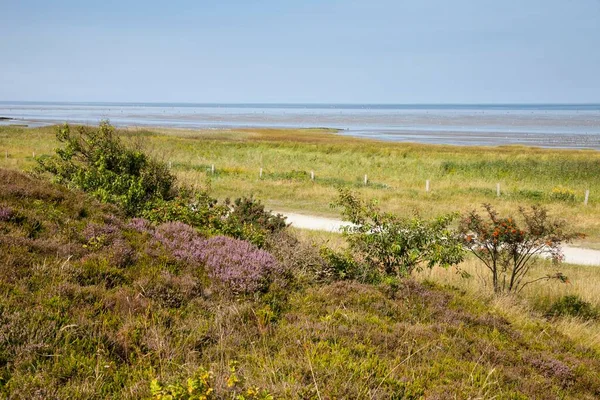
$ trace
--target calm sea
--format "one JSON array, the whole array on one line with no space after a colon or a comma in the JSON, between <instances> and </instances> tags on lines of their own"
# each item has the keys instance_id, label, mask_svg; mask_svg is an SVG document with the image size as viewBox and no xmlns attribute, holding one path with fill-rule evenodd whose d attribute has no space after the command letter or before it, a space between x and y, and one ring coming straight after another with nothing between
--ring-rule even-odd
<instances>
[{"instance_id":1,"label":"calm sea","mask_svg":"<svg viewBox=\"0 0 600 400\"><path fill-rule=\"evenodd\" d=\"M183 128L287 127L296 128L324 127L338 129L340 134L384 140L465 145L493 145L516 144L568 148L589 148L600 149L600 104L546 104L443 105L313 104L198 104L176 103L58 103L0 102L0 112L1 124L23 124L31 126L69 122L74 123L95 124L106 119L116 126L157 126Z\"/></svg>"}]
</instances>

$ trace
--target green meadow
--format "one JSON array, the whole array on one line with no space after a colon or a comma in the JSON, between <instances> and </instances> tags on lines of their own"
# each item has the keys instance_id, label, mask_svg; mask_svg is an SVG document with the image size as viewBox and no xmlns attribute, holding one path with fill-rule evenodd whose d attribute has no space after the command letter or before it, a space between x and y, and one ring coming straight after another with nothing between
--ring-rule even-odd
<instances>
[{"instance_id":1,"label":"green meadow","mask_svg":"<svg viewBox=\"0 0 600 400\"><path fill-rule=\"evenodd\" d=\"M383 209L403 214L415 211L427 216L456 211L463 212L489 202L502 212L514 212L520 205L543 204L554 214L567 219L571 227L588 235L582 243L595 248L600 242L600 152L592 150L564 150L511 146L489 147L466 147L383 142L346 137L326 129L251 129L229 130L123 129L121 133L137 146L170 163L178 178L184 183L209 189L214 196L222 198L253 194L273 210L337 217L338 211L329 207L339 187L353 188L363 197L376 199ZM26 169L33 164L33 157L51 153L57 145L52 127L29 129L21 127L1 127L0 132L0 151L9 156L0 158L0 167ZM589 190L588 205L584 205L585 190ZM430 181L430 191L426 191L426 180ZM496 195L500 183L500 197Z\"/></svg>"}]
</instances>

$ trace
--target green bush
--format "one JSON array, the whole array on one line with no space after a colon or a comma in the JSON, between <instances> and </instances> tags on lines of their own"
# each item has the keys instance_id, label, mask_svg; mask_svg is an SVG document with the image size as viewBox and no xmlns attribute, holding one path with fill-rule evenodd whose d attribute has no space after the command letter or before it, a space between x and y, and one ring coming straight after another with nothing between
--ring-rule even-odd
<instances>
[{"instance_id":1,"label":"green bush","mask_svg":"<svg viewBox=\"0 0 600 400\"><path fill-rule=\"evenodd\" d=\"M264 205L258 200L251 196L249 197L236 198L232 203L229 199L225 199L225 203L230 209L228 216L228 220L241 224L249 224L271 233L278 232L287 227L285 220L287 218L280 214L274 214L268 211L266 211Z\"/></svg>"},{"instance_id":2,"label":"green bush","mask_svg":"<svg viewBox=\"0 0 600 400\"><path fill-rule=\"evenodd\" d=\"M38 159L38 171L52 173L58 182L69 185L90 193L103 201L120 205L129 216L138 215L150 202L171 199L175 194L174 186L175 178L169 171L166 165L151 158L141 151L130 148L122 143L114 128L106 120L97 127L80 126L73 129L67 124L59 128L56 135L59 141L65 146L56 150L56 155Z\"/></svg>"},{"instance_id":3,"label":"green bush","mask_svg":"<svg viewBox=\"0 0 600 400\"><path fill-rule=\"evenodd\" d=\"M576 295L567 295L562 297L551 305L551 306L546 314L547 317L566 316L570 316L579 317L585 319L593 319L597 318L599 313L590 303L583 300Z\"/></svg>"},{"instance_id":4,"label":"green bush","mask_svg":"<svg viewBox=\"0 0 600 400\"><path fill-rule=\"evenodd\" d=\"M59 183L78 188L95 196L102 201L119 205L130 216L140 216L156 223L172 222L177 221L191 225L209 235L222 234L250 241L256 245L263 247L267 235L280 231L286 227L285 217L267 212L261 203L251 197L245 197L219 204L205 192L196 192L185 188L175 189L176 178L169 171L166 165L151 158L141 151L130 148L122 143L112 126L106 121L100 124L98 128L80 126L73 129L67 124L57 130L57 137L65 146L56 150L56 155L38 159L38 172L50 172Z\"/></svg>"},{"instance_id":5,"label":"green bush","mask_svg":"<svg viewBox=\"0 0 600 400\"><path fill-rule=\"evenodd\" d=\"M374 283L379 281L381 277L377 271L356 260L350 252L337 252L325 246L320 249L320 254L327 264L330 278L337 280L356 280L365 283Z\"/></svg>"},{"instance_id":6,"label":"green bush","mask_svg":"<svg viewBox=\"0 0 600 400\"><path fill-rule=\"evenodd\" d=\"M192 196L179 196L169 201L161 200L155 201L142 212L143 217L154 223L181 222L192 226L209 236L222 234L243 240L247 240L260 247L264 246L268 235L274 234L287 227L285 217L268 212L260 202L250 197L238 198L232 202L227 198L224 203L219 203L205 192L199 192Z\"/></svg>"},{"instance_id":7,"label":"green bush","mask_svg":"<svg viewBox=\"0 0 600 400\"><path fill-rule=\"evenodd\" d=\"M340 189L339 197L334 205L343 207L342 215L353 225L346 226L343 233L353 251L362 261L387 275L406 276L425 265L430 268L436 265L445 267L458 264L463 258L463 249L456 234L448 228L455 215L449 214L430 220L424 220L418 214L410 218L401 217L395 214L382 212L373 202L363 202L346 189Z\"/></svg>"},{"instance_id":8,"label":"green bush","mask_svg":"<svg viewBox=\"0 0 600 400\"><path fill-rule=\"evenodd\" d=\"M222 225L227 213L227 208L218 204L217 200L213 199L206 192L200 192L193 195L181 195L169 200L157 200L148 205L141 215L145 219L157 224L169 222L181 222L198 228L206 233L220 233Z\"/></svg>"}]
</instances>

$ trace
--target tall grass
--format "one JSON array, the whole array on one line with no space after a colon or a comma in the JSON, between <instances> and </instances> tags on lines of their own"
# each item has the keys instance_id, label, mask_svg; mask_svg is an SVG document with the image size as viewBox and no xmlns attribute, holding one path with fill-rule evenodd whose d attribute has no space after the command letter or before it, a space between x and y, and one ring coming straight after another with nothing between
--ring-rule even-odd
<instances>
[{"instance_id":1,"label":"tall grass","mask_svg":"<svg viewBox=\"0 0 600 400\"><path fill-rule=\"evenodd\" d=\"M515 146L485 147L467 147L380 142L337 135L327 130L309 129L252 129L208 131L151 128L140 130L129 129L121 132L128 138L170 162L179 179L188 184L210 187L214 195L221 198L253 193L273 209L336 216L337 212L329 207L339 186L352 187L365 197L377 199L383 209L405 214L417 210L427 217L451 211L467 211L485 202L492 203L502 214L514 211L521 205L544 203L552 214L566 217L574 228L588 234L587 244L600 243L600 153L592 150L566 150L531 148ZM50 153L56 145L52 128L31 129L4 127L0 129L0 167L23 168L33 164L32 151L37 155ZM561 198L551 194L558 188L574 195ZM584 192L590 189L589 206L583 206ZM431 192L425 193L425 180L431 180ZM496 183L501 184L501 197L496 196ZM2 149L9 149L9 160L3 158ZM369 185L362 185L364 174L368 175ZM315 172L315 181L310 180L310 171ZM210 166L214 164L216 169L213 175ZM258 176L262 167L263 177Z\"/></svg>"}]
</instances>

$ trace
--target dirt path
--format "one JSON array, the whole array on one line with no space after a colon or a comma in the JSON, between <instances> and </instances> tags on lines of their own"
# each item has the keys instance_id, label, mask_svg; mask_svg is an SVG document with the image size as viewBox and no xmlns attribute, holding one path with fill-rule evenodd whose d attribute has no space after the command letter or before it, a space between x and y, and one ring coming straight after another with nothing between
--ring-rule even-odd
<instances>
[{"instance_id":1,"label":"dirt path","mask_svg":"<svg viewBox=\"0 0 600 400\"><path fill-rule=\"evenodd\" d=\"M292 213L282 213L287 217L287 221L297 228L333 232L339 232L344 225L349 225L349 223L336 219L314 216ZM565 257L564 262L572 264L585 265L600 266L600 250L589 249L564 246L563 251Z\"/></svg>"}]
</instances>

